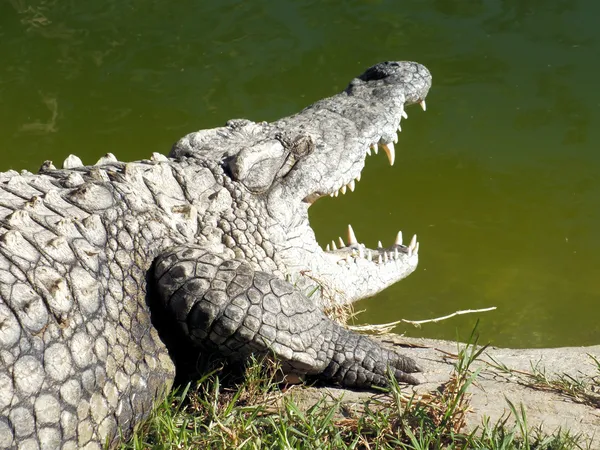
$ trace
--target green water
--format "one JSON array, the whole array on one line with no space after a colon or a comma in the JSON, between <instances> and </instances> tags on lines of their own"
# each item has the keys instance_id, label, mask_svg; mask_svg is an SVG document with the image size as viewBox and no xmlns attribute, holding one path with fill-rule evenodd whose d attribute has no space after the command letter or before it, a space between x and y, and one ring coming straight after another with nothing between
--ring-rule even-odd
<instances>
[{"instance_id":1,"label":"green water","mask_svg":"<svg viewBox=\"0 0 600 450\"><path fill-rule=\"evenodd\" d=\"M58 1L0 0L0 171L11 168L36 170L46 158L59 162L72 152L91 164L109 150L122 159L145 159L154 151L167 152L174 141L192 130L222 125L229 118L244 117L256 120L273 120L344 88L348 81L368 66L386 59L414 59L430 67L435 79L426 114L412 107L397 147L397 164L391 169L383 155L370 158L356 191L341 198L320 200L311 210L311 221L322 244L343 233L346 224L351 222L359 239L374 247L379 239L388 245L399 228L407 235L417 232L421 241L420 266L412 276L375 298L359 303L365 322L431 318L464 309L498 306L495 312L458 318L418 329L400 328L396 331L442 338L466 337L479 317L482 340L509 346L550 346L600 343L600 152L600 90L597 83L600 66L600 3L595 0L417 1L232 1Z\"/></svg>"}]
</instances>

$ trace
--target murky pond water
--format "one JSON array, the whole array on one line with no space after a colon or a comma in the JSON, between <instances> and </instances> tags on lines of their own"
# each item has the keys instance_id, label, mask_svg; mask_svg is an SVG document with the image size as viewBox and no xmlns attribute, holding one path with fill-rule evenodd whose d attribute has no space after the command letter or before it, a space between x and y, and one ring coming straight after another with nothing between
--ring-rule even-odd
<instances>
[{"instance_id":1,"label":"murky pond water","mask_svg":"<svg viewBox=\"0 0 600 450\"><path fill-rule=\"evenodd\" d=\"M443 338L466 337L479 317L482 340L509 346L546 346L591 344L600 342L600 90L597 85L600 68L600 3L593 0L335 1L189 1L127 0L113 1L1 0L0 5L0 169L21 168L36 170L44 159L60 161L73 152L91 164L108 151L125 160L146 158L154 151L167 152L174 141L192 130L222 125L228 118L243 117L255 120L273 120L344 88L349 80L371 64L388 59L417 60L429 67L435 77L426 112L409 108L393 168L382 155L370 158L356 191L341 198L320 200L312 209L311 221L322 244L339 236L351 222L360 240L373 247L379 239L389 244L399 228L407 234L418 233L421 244L418 272L375 298L361 302L357 308L368 310L359 319L368 322L431 318L464 309L498 306L496 312L461 317L416 329L399 327L396 331Z\"/></svg>"}]
</instances>

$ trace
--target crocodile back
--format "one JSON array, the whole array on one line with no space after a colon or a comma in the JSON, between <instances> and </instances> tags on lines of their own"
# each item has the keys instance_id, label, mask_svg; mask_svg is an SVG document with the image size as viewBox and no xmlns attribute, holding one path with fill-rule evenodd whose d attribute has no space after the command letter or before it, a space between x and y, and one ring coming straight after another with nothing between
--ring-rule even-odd
<instances>
[{"instance_id":1,"label":"crocodile back","mask_svg":"<svg viewBox=\"0 0 600 450\"><path fill-rule=\"evenodd\" d=\"M100 443L112 442L119 435L127 436L134 424L147 415L155 399L171 386L175 370L165 347L151 323L146 300L146 272L151 263L151 248L164 230L151 212L141 213L124 199L127 193L106 180L95 180L78 172L62 173L58 176L11 172L0 174L0 448L25 445L53 448L100 448Z\"/></svg>"}]
</instances>

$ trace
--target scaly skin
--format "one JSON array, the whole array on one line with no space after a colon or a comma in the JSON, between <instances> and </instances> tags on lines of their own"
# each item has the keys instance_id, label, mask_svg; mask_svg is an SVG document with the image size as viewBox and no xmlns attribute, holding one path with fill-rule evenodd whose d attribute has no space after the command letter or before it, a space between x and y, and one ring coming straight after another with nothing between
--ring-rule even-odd
<instances>
[{"instance_id":1,"label":"scaly skin","mask_svg":"<svg viewBox=\"0 0 600 450\"><path fill-rule=\"evenodd\" d=\"M146 417L156 400L168 391L176 374L172 356L197 348L213 351L232 361L244 360L249 354L276 356L288 373L317 376L333 383L362 388L384 384L388 366L402 382L416 383L411 373L419 370L414 362L333 323L320 312L325 301L348 302L370 296L411 273L416 267L418 246L397 244L385 249L369 250L353 240L341 250L322 251L308 223L307 208L321 196L333 194L359 176L370 144L378 142L388 153L405 106L425 99L432 79L427 69L415 63L381 63L354 80L344 92L314 104L295 115L269 124L242 120L230 121L226 127L189 134L175 145L169 158L155 154L151 160L123 164L109 154L93 166L83 166L78 158L70 156L60 170L47 161L38 174L10 171L0 175L0 448L100 448L130 434L134 425ZM167 347L170 331L184 337L177 349ZM321 288L310 300L302 293L316 282ZM162 323L160 337L154 324Z\"/></svg>"},{"instance_id":2,"label":"scaly skin","mask_svg":"<svg viewBox=\"0 0 600 450\"><path fill-rule=\"evenodd\" d=\"M349 331L327 318L317 306L289 283L264 272L254 270L251 264L241 259L227 259L209 252L201 247L184 246L175 248L158 258L155 272L161 297L194 344L205 347L231 360L242 360L253 354L275 354L281 360L283 372L301 375L319 375L324 379L349 387L368 387L374 385L385 385L387 366L393 368L397 380L415 384L417 380L408 374L419 370L413 361L383 348L371 339Z\"/></svg>"}]
</instances>

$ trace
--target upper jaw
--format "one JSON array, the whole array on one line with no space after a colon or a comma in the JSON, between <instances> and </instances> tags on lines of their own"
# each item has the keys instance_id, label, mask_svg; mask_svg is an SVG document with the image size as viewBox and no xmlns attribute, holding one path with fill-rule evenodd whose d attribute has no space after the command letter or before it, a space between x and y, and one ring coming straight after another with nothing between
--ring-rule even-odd
<instances>
[{"instance_id":1,"label":"upper jaw","mask_svg":"<svg viewBox=\"0 0 600 450\"><path fill-rule=\"evenodd\" d=\"M311 203L325 195L335 195L340 191L353 190L364 166L366 156L380 148L384 151L391 165L395 163L395 145L398 141L398 133L402 128L402 120L407 118L405 106L417 103L426 111L425 101L431 82L431 76L423 65L408 63L381 63L371 68L360 77L353 80L345 91L332 97L321 100L295 115L278 121L274 125L288 130L293 133L309 135L315 143L315 152L300 161L294 175L281 182L294 186L294 199ZM388 74L382 78L378 70Z\"/></svg>"},{"instance_id":2,"label":"upper jaw","mask_svg":"<svg viewBox=\"0 0 600 450\"><path fill-rule=\"evenodd\" d=\"M398 133L402 132L401 125L402 118L407 120L408 116L404 109L404 105L401 104L399 116L392 122L392 126L387 127L371 135L365 140L368 144L362 144L363 151L362 157L356 165L356 170L350 172L350 176L340 177L337 186L332 189L326 189L324 193L318 193L318 191L306 197L305 201L312 203L318 198L325 195L336 197L340 194L344 194L348 191L354 191L357 183L361 180L362 169L364 168L366 156L377 155L379 150L382 149L392 167L394 165L396 157L396 151L395 146L398 142ZM419 102L424 112L426 109L425 100Z\"/></svg>"},{"instance_id":3,"label":"upper jaw","mask_svg":"<svg viewBox=\"0 0 600 450\"><path fill-rule=\"evenodd\" d=\"M375 105L367 105L351 118L342 116L332 107L328 107L327 103L334 103L335 97L321 101L316 106L324 109L306 110L288 119L273 124L278 127L286 127L296 133L309 135L316 142L314 153L299 161L293 173L278 182L292 201L302 201L311 204L319 198L327 195L334 196L354 190L364 168L366 156L382 148L392 166L395 162L395 145L398 141L398 134L401 130L401 122L408 117L404 109L404 98L400 96L388 100L385 104Z\"/></svg>"},{"instance_id":4,"label":"upper jaw","mask_svg":"<svg viewBox=\"0 0 600 450\"><path fill-rule=\"evenodd\" d=\"M328 176L315 179L310 178L315 174L322 175L316 168L311 168L306 175L307 181L306 191L301 190L297 191L303 194L302 199L306 203L311 204L321 197L328 195L332 197L354 191L361 178L361 174L366 162L366 156L375 155L382 149L392 167L396 159L396 147L399 134L402 130L402 121L408 118L403 102L398 102L394 107L387 110L385 115L386 119L376 122L368 117L366 119L371 124L361 124L362 130L352 130L359 137L352 137L339 133L342 137L337 141L321 144L328 149L322 153L326 155L323 157L330 166L326 171ZM424 112L426 108L425 99L418 101Z\"/></svg>"}]
</instances>

